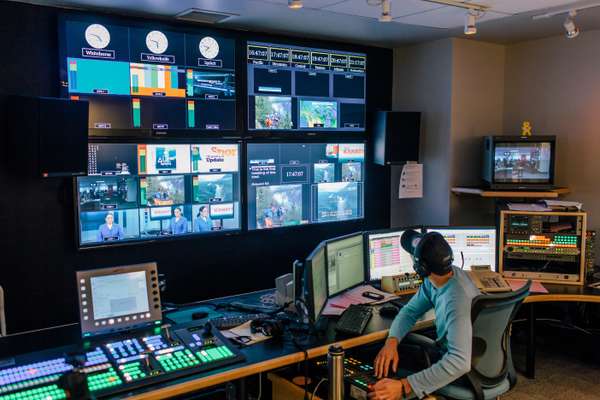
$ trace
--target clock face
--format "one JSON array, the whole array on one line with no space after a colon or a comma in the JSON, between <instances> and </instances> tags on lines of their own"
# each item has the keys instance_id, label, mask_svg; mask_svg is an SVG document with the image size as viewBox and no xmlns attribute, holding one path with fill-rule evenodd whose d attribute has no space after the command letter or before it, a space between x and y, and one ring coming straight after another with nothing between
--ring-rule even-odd
<instances>
[{"instance_id":1,"label":"clock face","mask_svg":"<svg viewBox=\"0 0 600 400\"><path fill-rule=\"evenodd\" d=\"M219 44L214 38L207 36L202 39L199 43L199 50L202 56L208 59L213 59L218 55L219 51Z\"/></svg>"},{"instance_id":2,"label":"clock face","mask_svg":"<svg viewBox=\"0 0 600 400\"><path fill-rule=\"evenodd\" d=\"M107 47L110 42L110 34L106 27L102 25L98 24L91 24L86 28L85 33L85 38L88 44L94 48L99 49L103 49Z\"/></svg>"},{"instance_id":3,"label":"clock face","mask_svg":"<svg viewBox=\"0 0 600 400\"><path fill-rule=\"evenodd\" d=\"M152 31L147 34L146 39L146 44L148 48L152 53L157 54L162 54L167 50L168 46L168 40L164 33L157 31Z\"/></svg>"}]
</instances>

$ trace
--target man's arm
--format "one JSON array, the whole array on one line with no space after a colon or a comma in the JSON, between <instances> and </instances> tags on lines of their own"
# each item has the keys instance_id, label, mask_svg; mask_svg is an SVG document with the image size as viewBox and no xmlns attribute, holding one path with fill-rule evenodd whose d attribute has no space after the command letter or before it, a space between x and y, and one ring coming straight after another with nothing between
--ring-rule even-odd
<instances>
[{"instance_id":1,"label":"man's arm","mask_svg":"<svg viewBox=\"0 0 600 400\"><path fill-rule=\"evenodd\" d=\"M389 331L389 337L393 337L400 341L407 335L418 320L429 310L433 307L433 306L427 294L428 288L423 284L411 299L400 311L393 321Z\"/></svg>"},{"instance_id":2,"label":"man's arm","mask_svg":"<svg viewBox=\"0 0 600 400\"><path fill-rule=\"evenodd\" d=\"M463 375L470 371L471 365L472 341L472 325L470 317L470 307L466 304L462 304L454 298L448 306L447 325L447 353L436 363L429 368L409 376L408 380L413 390L420 398L437 390L449 384Z\"/></svg>"}]
</instances>

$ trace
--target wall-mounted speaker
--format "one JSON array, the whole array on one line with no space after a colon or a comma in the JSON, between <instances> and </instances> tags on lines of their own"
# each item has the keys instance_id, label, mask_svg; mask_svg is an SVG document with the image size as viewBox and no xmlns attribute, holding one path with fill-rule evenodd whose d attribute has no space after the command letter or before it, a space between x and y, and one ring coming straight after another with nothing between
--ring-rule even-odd
<instances>
[{"instance_id":1,"label":"wall-mounted speaker","mask_svg":"<svg viewBox=\"0 0 600 400\"><path fill-rule=\"evenodd\" d=\"M88 103L84 101L73 101L66 99L39 97L10 96L5 99L6 122L8 129L8 134L10 169L16 173L46 178L52 177L85 175L87 171L88 147Z\"/></svg>"},{"instance_id":2,"label":"wall-mounted speaker","mask_svg":"<svg viewBox=\"0 0 600 400\"><path fill-rule=\"evenodd\" d=\"M406 112L378 111L373 114L374 161L376 164L383 165L403 164L409 161L419 161L419 149L421 116L421 112Z\"/></svg>"}]
</instances>

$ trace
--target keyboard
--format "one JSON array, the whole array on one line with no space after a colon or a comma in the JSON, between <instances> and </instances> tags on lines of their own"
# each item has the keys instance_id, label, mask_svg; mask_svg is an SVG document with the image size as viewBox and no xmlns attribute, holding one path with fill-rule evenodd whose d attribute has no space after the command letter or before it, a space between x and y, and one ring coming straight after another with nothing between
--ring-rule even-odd
<instances>
[{"instance_id":1,"label":"keyboard","mask_svg":"<svg viewBox=\"0 0 600 400\"><path fill-rule=\"evenodd\" d=\"M252 314L247 314L232 316L228 316L212 318L209 321L219 330L227 330L236 327L245 323L249 321L263 318L267 318L270 316L268 314L258 313Z\"/></svg>"},{"instance_id":2,"label":"keyboard","mask_svg":"<svg viewBox=\"0 0 600 400\"><path fill-rule=\"evenodd\" d=\"M359 305L350 305L344 312L338 321L335 328L337 332L345 334L357 336L362 334L372 316L373 312L371 306Z\"/></svg>"}]
</instances>

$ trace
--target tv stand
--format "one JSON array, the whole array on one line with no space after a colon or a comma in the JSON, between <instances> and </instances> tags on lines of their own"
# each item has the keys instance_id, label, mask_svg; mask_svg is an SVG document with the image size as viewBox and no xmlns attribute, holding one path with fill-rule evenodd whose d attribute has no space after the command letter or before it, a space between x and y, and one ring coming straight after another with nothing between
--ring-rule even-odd
<instances>
[{"instance_id":1,"label":"tv stand","mask_svg":"<svg viewBox=\"0 0 600 400\"><path fill-rule=\"evenodd\" d=\"M451 192L457 195L471 195L488 198L522 198L545 199L554 199L571 192L567 187L560 187L558 188L540 191L531 191L527 190L523 191L513 190L493 190L480 187L452 187Z\"/></svg>"}]
</instances>

